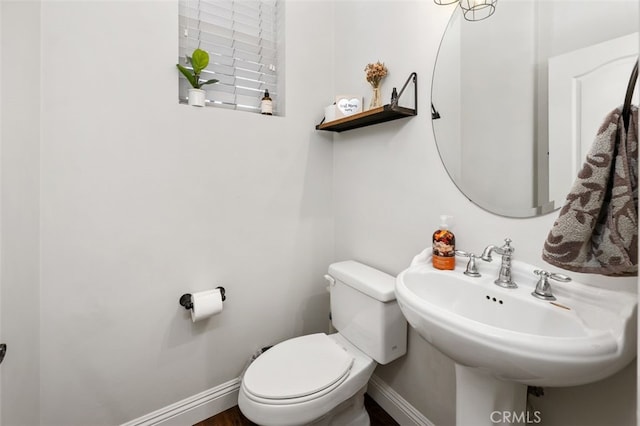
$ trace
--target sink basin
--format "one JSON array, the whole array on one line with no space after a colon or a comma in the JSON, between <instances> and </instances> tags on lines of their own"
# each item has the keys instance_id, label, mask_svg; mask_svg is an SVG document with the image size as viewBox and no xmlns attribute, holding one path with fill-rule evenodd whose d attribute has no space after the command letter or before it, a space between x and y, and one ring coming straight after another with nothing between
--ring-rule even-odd
<instances>
[{"instance_id":1,"label":"sink basin","mask_svg":"<svg viewBox=\"0 0 640 426\"><path fill-rule=\"evenodd\" d=\"M508 289L497 286L493 282L499 274L500 258L489 262L477 261L481 277L475 278L463 275L467 259L458 258L456 269L450 272L432 268L430 256L424 254L422 260L416 260L396 278L396 296L402 311L410 325L425 339L461 366L469 367L485 373L499 380L539 386L569 386L585 384L606 378L625 367L636 356L637 298L635 294L592 287L575 281L567 283L550 282L557 300L553 302L536 299L531 295L538 278L533 272L537 267L513 260L512 275L519 288Z\"/></svg>"}]
</instances>

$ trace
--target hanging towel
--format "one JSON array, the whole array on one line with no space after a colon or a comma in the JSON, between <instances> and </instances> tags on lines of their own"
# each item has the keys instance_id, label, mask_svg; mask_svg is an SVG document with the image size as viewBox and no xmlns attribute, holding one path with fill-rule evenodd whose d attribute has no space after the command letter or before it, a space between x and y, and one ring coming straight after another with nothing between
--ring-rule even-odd
<instances>
[{"instance_id":1,"label":"hanging towel","mask_svg":"<svg viewBox=\"0 0 640 426\"><path fill-rule=\"evenodd\" d=\"M546 262L567 270L613 276L637 275L638 251L638 108L632 105L628 132L625 131L620 107L609 113L601 126L587 157L545 242L542 257Z\"/></svg>"}]
</instances>

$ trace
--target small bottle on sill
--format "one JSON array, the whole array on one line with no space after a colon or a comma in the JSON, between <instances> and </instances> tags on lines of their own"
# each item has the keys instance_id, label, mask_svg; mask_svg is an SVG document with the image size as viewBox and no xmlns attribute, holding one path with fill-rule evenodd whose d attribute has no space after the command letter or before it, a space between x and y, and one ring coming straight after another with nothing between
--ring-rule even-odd
<instances>
[{"instance_id":1,"label":"small bottle on sill","mask_svg":"<svg viewBox=\"0 0 640 426\"><path fill-rule=\"evenodd\" d=\"M268 89L266 89L264 93L264 95L261 101L261 114L266 115L272 115L273 111L273 105L272 100L269 94Z\"/></svg>"}]
</instances>

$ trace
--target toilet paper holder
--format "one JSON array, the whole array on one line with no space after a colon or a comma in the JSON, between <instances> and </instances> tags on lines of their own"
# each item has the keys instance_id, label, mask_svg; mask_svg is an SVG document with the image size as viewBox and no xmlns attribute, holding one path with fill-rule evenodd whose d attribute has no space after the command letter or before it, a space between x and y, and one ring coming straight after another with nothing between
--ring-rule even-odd
<instances>
[{"instance_id":1,"label":"toilet paper holder","mask_svg":"<svg viewBox=\"0 0 640 426\"><path fill-rule=\"evenodd\" d=\"M185 308L186 310L190 310L193 308L192 295L189 293L182 295L179 300L179 304ZM225 288L220 286L215 288L220 290L221 298L223 302L226 300L225 292Z\"/></svg>"}]
</instances>

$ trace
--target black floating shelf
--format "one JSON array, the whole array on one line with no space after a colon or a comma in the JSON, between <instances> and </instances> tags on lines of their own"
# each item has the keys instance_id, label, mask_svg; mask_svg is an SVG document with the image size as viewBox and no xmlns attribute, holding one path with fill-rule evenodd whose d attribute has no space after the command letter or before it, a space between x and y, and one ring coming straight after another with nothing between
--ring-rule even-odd
<instances>
[{"instance_id":1,"label":"black floating shelf","mask_svg":"<svg viewBox=\"0 0 640 426\"><path fill-rule=\"evenodd\" d=\"M339 132L380 123L417 115L416 110L402 107L398 107L392 108L390 104L383 106L371 109L364 112L328 122L323 123L316 126L316 130L323 130Z\"/></svg>"},{"instance_id":2,"label":"black floating shelf","mask_svg":"<svg viewBox=\"0 0 640 426\"><path fill-rule=\"evenodd\" d=\"M395 104L390 104L370 109L366 111L349 116L316 125L316 130L322 130L340 132L403 118L417 115L417 75L414 71L405 83L399 94ZM402 94L407 85L413 78L414 86L414 109L403 107L397 105L397 100Z\"/></svg>"}]
</instances>

